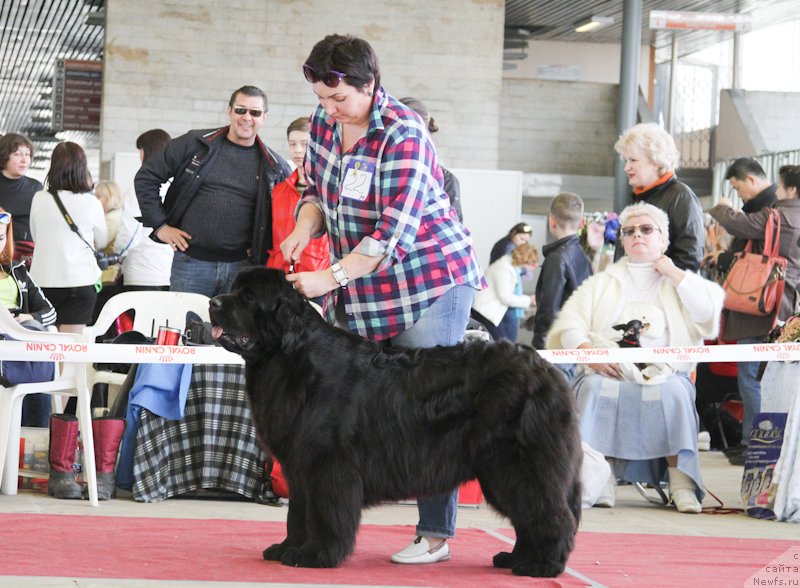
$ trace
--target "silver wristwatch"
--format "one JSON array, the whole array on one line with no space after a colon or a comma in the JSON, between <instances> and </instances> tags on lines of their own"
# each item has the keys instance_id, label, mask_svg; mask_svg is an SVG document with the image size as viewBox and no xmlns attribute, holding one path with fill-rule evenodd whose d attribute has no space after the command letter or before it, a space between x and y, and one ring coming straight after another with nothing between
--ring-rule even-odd
<instances>
[{"instance_id":1,"label":"silver wristwatch","mask_svg":"<svg viewBox=\"0 0 800 588\"><path fill-rule=\"evenodd\" d=\"M349 277L347 273L343 267L339 263L335 263L331 265L332 272L335 279L341 287L345 287L349 281Z\"/></svg>"}]
</instances>

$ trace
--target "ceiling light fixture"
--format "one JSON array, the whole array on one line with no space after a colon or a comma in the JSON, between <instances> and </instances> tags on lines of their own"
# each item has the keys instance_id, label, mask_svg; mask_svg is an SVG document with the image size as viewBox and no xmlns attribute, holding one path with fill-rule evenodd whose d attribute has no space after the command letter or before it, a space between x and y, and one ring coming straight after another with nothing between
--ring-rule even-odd
<instances>
[{"instance_id":1,"label":"ceiling light fixture","mask_svg":"<svg viewBox=\"0 0 800 588\"><path fill-rule=\"evenodd\" d=\"M576 22L575 25L575 32L588 32L596 30L600 28L605 27L614 23L614 17L612 16L592 15L591 17L587 17Z\"/></svg>"}]
</instances>

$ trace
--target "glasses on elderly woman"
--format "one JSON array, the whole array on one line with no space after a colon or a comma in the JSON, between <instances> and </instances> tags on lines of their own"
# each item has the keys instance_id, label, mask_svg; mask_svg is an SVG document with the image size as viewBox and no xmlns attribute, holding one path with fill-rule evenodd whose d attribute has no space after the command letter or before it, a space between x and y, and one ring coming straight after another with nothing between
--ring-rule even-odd
<instances>
[{"instance_id":1,"label":"glasses on elderly woman","mask_svg":"<svg viewBox=\"0 0 800 588\"><path fill-rule=\"evenodd\" d=\"M0 224L8 225L11 221L11 214L7 212L0 212Z\"/></svg>"},{"instance_id":2,"label":"glasses on elderly woman","mask_svg":"<svg viewBox=\"0 0 800 588\"><path fill-rule=\"evenodd\" d=\"M331 70L326 74L322 74L307 63L303 65L303 72L306 80L311 83L321 82L329 88L337 88L343 78L347 77L347 74L335 70Z\"/></svg>"},{"instance_id":3,"label":"glasses on elderly woman","mask_svg":"<svg viewBox=\"0 0 800 588\"><path fill-rule=\"evenodd\" d=\"M632 237L638 229L642 235L647 236L651 234L655 231L662 231L658 227L651 224L640 224L627 227L621 227L621 234L625 237Z\"/></svg>"}]
</instances>

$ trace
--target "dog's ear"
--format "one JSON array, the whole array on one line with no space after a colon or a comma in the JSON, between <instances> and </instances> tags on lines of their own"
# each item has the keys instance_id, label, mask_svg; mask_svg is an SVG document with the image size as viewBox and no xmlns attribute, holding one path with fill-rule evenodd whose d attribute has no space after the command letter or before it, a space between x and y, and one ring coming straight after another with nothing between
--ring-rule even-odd
<instances>
[{"instance_id":1,"label":"dog's ear","mask_svg":"<svg viewBox=\"0 0 800 588\"><path fill-rule=\"evenodd\" d=\"M627 324L618 324L611 327L614 330L626 331L628 327Z\"/></svg>"},{"instance_id":2,"label":"dog's ear","mask_svg":"<svg viewBox=\"0 0 800 588\"><path fill-rule=\"evenodd\" d=\"M303 315L305 302L301 296L289 286L284 289L276 302L274 317L281 335L281 348L287 354L294 354L302 344L304 329Z\"/></svg>"}]
</instances>

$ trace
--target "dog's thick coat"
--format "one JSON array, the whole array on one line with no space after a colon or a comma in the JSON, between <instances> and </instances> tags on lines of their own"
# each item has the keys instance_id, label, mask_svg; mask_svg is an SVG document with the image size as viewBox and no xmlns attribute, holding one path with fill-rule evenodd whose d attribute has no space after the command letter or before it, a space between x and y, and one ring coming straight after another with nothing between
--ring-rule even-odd
<instances>
[{"instance_id":1,"label":"dog's thick coat","mask_svg":"<svg viewBox=\"0 0 800 588\"><path fill-rule=\"evenodd\" d=\"M493 561L496 567L511 568L514 574L551 577L561 573L574 544L581 509L580 467L582 454L571 391L561 373L528 348L507 343L469 342L450 347L411 350L384 346L327 324L277 271L260 268L239 274L230 293L211 299L210 318L222 346L245 357L247 390L259 436L282 464L291 492L285 540L264 550L263 558L301 567L334 567L351 555L363 507L410 497L439 495L453 490L459 483L478 477L487 502L512 522L517 538L513 551L496 554Z\"/></svg>"}]
</instances>

